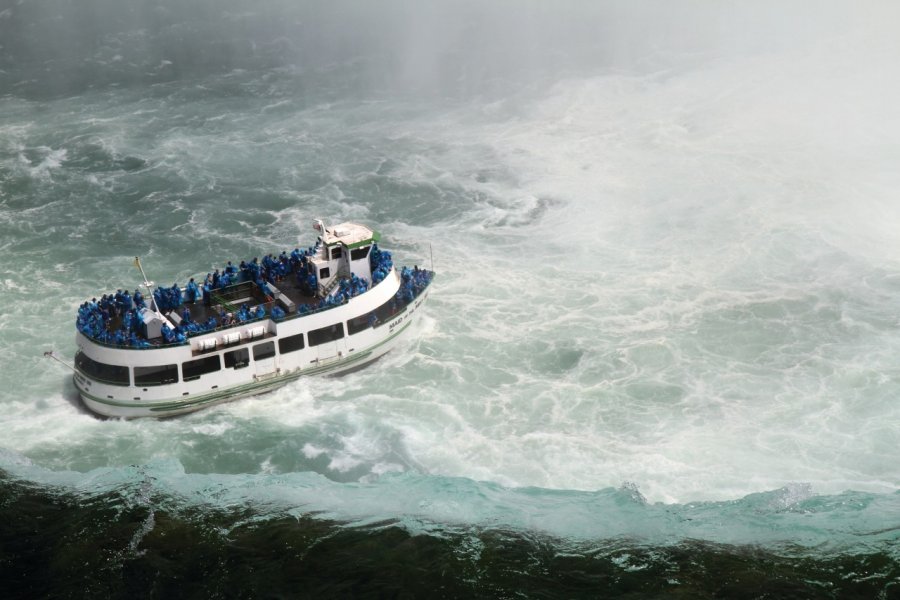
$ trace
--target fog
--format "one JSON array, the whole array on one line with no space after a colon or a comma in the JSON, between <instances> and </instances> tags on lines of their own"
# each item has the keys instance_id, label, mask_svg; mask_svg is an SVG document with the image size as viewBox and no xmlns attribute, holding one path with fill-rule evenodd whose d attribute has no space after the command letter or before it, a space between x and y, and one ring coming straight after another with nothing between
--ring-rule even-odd
<instances>
[{"instance_id":1,"label":"fog","mask_svg":"<svg viewBox=\"0 0 900 600\"><path fill-rule=\"evenodd\" d=\"M361 93L395 93L457 97L497 93L567 77L620 71L651 72L712 62L731 57L808 50L824 45L846 45L849 54L866 53L865 60L893 62L897 48L892 35L900 8L892 3L751 2L667 1L663 0L542 2L534 0L416 2L245 0L132 0L2 0L0 10L0 93L28 96L66 95L107 86L139 85L245 69L284 68L303 75L341 68Z\"/></svg>"}]
</instances>

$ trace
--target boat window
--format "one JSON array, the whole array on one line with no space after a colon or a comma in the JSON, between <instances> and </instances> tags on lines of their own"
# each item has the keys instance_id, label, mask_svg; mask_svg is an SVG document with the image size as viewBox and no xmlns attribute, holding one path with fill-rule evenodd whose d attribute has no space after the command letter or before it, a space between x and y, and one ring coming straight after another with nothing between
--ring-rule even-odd
<instances>
[{"instance_id":1,"label":"boat window","mask_svg":"<svg viewBox=\"0 0 900 600\"><path fill-rule=\"evenodd\" d=\"M399 312L398 301L393 297L386 302L374 310L373 312L375 316L375 325L376 327L388 321Z\"/></svg>"},{"instance_id":2,"label":"boat window","mask_svg":"<svg viewBox=\"0 0 900 600\"><path fill-rule=\"evenodd\" d=\"M371 246L367 246L351 250L351 261L361 260L367 258Z\"/></svg>"},{"instance_id":3,"label":"boat window","mask_svg":"<svg viewBox=\"0 0 900 600\"><path fill-rule=\"evenodd\" d=\"M275 345L273 341L255 345L253 348L253 356L255 361L264 360L275 356Z\"/></svg>"},{"instance_id":4,"label":"boat window","mask_svg":"<svg viewBox=\"0 0 900 600\"><path fill-rule=\"evenodd\" d=\"M372 326L375 321L374 313L370 312L347 321L347 330L349 336L365 330Z\"/></svg>"},{"instance_id":5,"label":"boat window","mask_svg":"<svg viewBox=\"0 0 900 600\"><path fill-rule=\"evenodd\" d=\"M195 360L187 361L182 364L182 375L183 381L188 381L198 379L201 375L221 370L221 361L219 355L214 355Z\"/></svg>"},{"instance_id":6,"label":"boat window","mask_svg":"<svg viewBox=\"0 0 900 600\"><path fill-rule=\"evenodd\" d=\"M309 343L310 347L343 338L344 336L343 323L335 323L335 324L314 330L308 332Z\"/></svg>"},{"instance_id":7,"label":"boat window","mask_svg":"<svg viewBox=\"0 0 900 600\"><path fill-rule=\"evenodd\" d=\"M173 363L168 365L164 365L145 367L134 367L135 386L148 386L169 384L178 382L178 367Z\"/></svg>"},{"instance_id":8,"label":"boat window","mask_svg":"<svg viewBox=\"0 0 900 600\"><path fill-rule=\"evenodd\" d=\"M319 278L320 280L329 278L330 276L330 268L328 267L324 267L319 270Z\"/></svg>"},{"instance_id":9,"label":"boat window","mask_svg":"<svg viewBox=\"0 0 900 600\"><path fill-rule=\"evenodd\" d=\"M224 362L226 368L232 368L236 369L248 366L249 362L249 350L246 348L242 348L234 351L224 353Z\"/></svg>"},{"instance_id":10,"label":"boat window","mask_svg":"<svg viewBox=\"0 0 900 600\"><path fill-rule=\"evenodd\" d=\"M342 250L341 246L336 246L331 249L331 258L332 260L340 258L342 255Z\"/></svg>"},{"instance_id":11,"label":"boat window","mask_svg":"<svg viewBox=\"0 0 900 600\"><path fill-rule=\"evenodd\" d=\"M299 334L283 338L279 340L279 353L284 354L300 350L304 348L304 334Z\"/></svg>"},{"instance_id":12,"label":"boat window","mask_svg":"<svg viewBox=\"0 0 900 600\"><path fill-rule=\"evenodd\" d=\"M114 385L127 386L130 384L129 367L108 364L95 361L80 351L75 355L75 363L77 368L90 378L101 382Z\"/></svg>"}]
</instances>

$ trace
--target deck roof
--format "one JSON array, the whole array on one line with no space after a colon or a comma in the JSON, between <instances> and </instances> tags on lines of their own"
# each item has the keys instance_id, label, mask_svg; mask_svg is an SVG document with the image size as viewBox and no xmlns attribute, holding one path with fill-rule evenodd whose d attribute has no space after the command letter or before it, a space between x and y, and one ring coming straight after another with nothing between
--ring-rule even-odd
<instances>
[{"instance_id":1,"label":"deck roof","mask_svg":"<svg viewBox=\"0 0 900 600\"><path fill-rule=\"evenodd\" d=\"M349 222L346 222L326 229L323 240L326 245L332 245L340 243L351 249L359 247L376 242L381 238L379 233L363 225Z\"/></svg>"}]
</instances>

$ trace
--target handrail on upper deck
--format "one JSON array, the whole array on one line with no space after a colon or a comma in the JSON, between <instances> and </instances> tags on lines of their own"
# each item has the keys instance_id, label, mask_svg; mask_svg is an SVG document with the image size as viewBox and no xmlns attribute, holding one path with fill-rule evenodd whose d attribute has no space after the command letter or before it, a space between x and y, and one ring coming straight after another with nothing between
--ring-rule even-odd
<instances>
[{"instance_id":1,"label":"handrail on upper deck","mask_svg":"<svg viewBox=\"0 0 900 600\"><path fill-rule=\"evenodd\" d=\"M184 343L160 344L152 344L148 347L121 346L96 340L85 335L91 342L104 347L127 350L152 350L190 346L189 340L198 336L233 329L248 324L262 321L267 319L277 322L286 321L319 313L344 305L327 305L302 313L298 311L294 313L285 315L282 319L276 321L268 314L238 323L226 326L221 326L209 331L190 333ZM427 281L423 287L417 291L410 302L406 302L397 312L407 306L429 288L436 272L423 269L419 269L430 274ZM375 288L378 284L373 284L370 290ZM273 304L278 301L272 301Z\"/></svg>"}]
</instances>

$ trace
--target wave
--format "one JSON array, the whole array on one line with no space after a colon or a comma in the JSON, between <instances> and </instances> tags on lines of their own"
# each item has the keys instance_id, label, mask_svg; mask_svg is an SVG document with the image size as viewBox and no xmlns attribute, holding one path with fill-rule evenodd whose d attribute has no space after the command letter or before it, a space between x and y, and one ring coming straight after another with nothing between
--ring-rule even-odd
<instances>
[{"instance_id":1,"label":"wave","mask_svg":"<svg viewBox=\"0 0 900 600\"><path fill-rule=\"evenodd\" d=\"M332 521L315 514L281 513L274 507L266 512L240 504L193 509L167 499L151 475L137 468L131 484L116 483L105 493L77 490L41 487L0 473L0 497L4 518L0 522L0 538L4 551L0 569L7 597L115 597L146 594L148 589L165 596L239 597L260 595L330 597L397 595L490 598L527 594L546 598L645 597L738 598L769 597L890 597L900 568L896 556L874 548L836 555L778 548L687 540L657 546L629 538L582 541L563 540L540 532L511 529L500 524L454 528L401 518L348 522ZM625 506L641 505L633 490L624 490L617 498Z\"/></svg>"},{"instance_id":2,"label":"wave","mask_svg":"<svg viewBox=\"0 0 900 600\"><path fill-rule=\"evenodd\" d=\"M9 482L37 487L49 493L72 495L89 504L100 498L117 498L115 505L146 505L187 518L198 513L239 510L255 519L270 519L287 515L342 523L344 527L368 527L378 523L393 522L413 535L423 532L464 532L473 528L510 530L522 535L541 535L575 545L626 540L633 544L663 547L694 541L742 546L759 546L788 555L828 556L879 551L900 560L900 527L893 519L900 509L900 492L881 494L848 491L837 495L816 495L808 484L796 484L726 502L649 503L633 483L592 492L505 487L495 483L413 473L387 473L363 482L336 482L314 472L270 474L188 474L177 460L166 458L143 465L101 468L85 472L47 470L11 450L0 452L0 470Z\"/></svg>"}]
</instances>

